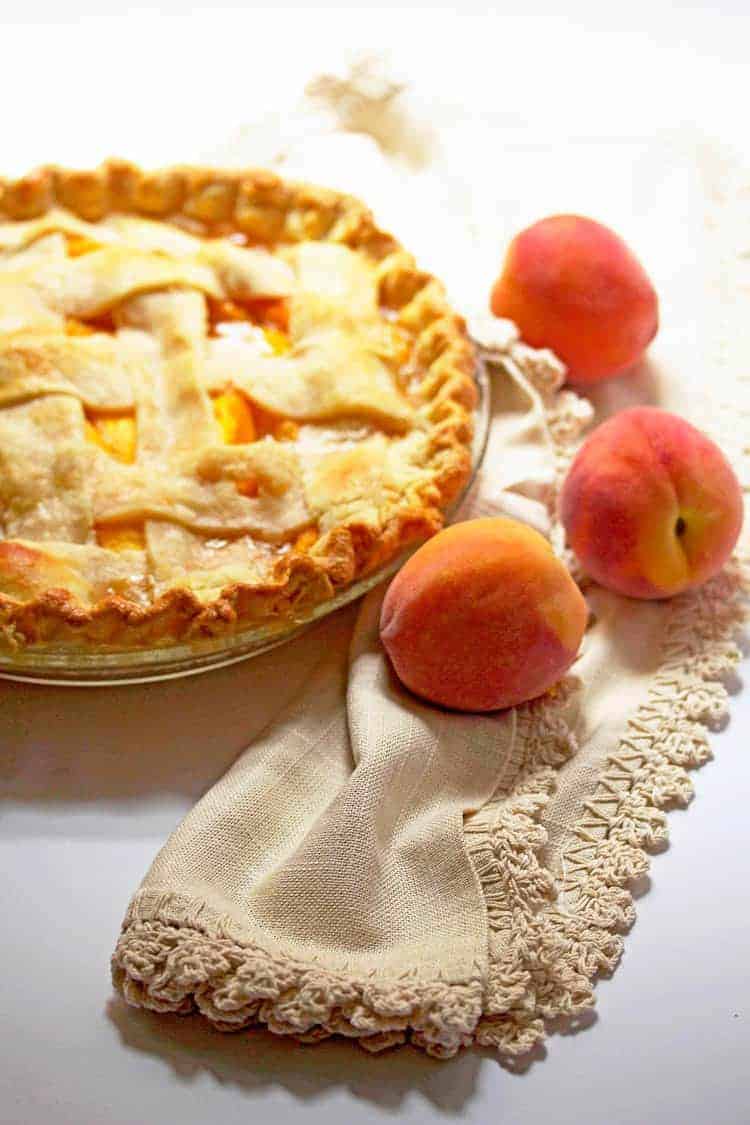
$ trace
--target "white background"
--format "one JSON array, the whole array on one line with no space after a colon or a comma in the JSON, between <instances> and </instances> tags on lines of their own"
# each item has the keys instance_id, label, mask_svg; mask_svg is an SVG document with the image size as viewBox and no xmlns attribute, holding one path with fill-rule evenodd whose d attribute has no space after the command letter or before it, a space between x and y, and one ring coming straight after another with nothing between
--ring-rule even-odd
<instances>
[{"instance_id":1,"label":"white background","mask_svg":"<svg viewBox=\"0 0 750 1125\"><path fill-rule=\"evenodd\" d=\"M750 1117L747 865L750 767L746 750L750 697L736 698L729 728L715 738L716 761L695 776L697 799L690 812L671 815L671 848L655 861L620 971L598 987L598 1017L586 1031L551 1038L520 1075L475 1052L441 1064L409 1051L374 1059L343 1043L304 1049L264 1035L221 1037L192 1020L164 1019L127 1009L110 995L107 963L127 900L164 837L243 745L243 671L240 666L194 681L108 692L0 687L0 781L5 799L0 821L0 1118L2 1125L138 1125L154 1122L301 1121L351 1125L364 1121L541 1123L606 1122L610 1125L739 1125ZM507 215L524 214L522 148L535 149L535 177L540 175L538 148L552 138L558 151L570 143L570 159L559 173L566 200L607 219L616 184L604 154L600 181L577 171L575 146L653 140L693 127L747 153L749 19L745 4L512 4L499 16L420 9L226 9L191 13L185 5L114 12L105 5L0 2L0 90L5 140L2 171L20 172L42 159L86 166L113 152L153 164L219 158L245 122L294 100L310 73L340 64L348 42L386 45L438 117L491 116L498 151L456 174L480 177L485 198L497 181L499 228L487 234L499 244L509 236ZM662 192L644 217L633 214L630 233L643 244L673 219ZM555 194L555 171L550 168L545 200ZM512 174L503 158L514 150Z\"/></svg>"}]
</instances>

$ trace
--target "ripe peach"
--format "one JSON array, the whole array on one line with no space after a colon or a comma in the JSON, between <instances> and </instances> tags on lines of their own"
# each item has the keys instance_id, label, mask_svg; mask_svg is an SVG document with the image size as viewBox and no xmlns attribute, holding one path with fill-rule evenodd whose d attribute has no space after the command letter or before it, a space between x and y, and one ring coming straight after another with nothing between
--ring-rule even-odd
<instances>
[{"instance_id":1,"label":"ripe peach","mask_svg":"<svg viewBox=\"0 0 750 1125\"><path fill-rule=\"evenodd\" d=\"M543 536L518 521L502 518L483 518L460 523L440 532L417 551L395 577L386 594L381 613L381 638L400 680L416 694L441 705L464 711L488 711L508 707L542 694L561 677L577 655L588 613L580 591Z\"/></svg>"},{"instance_id":2,"label":"ripe peach","mask_svg":"<svg viewBox=\"0 0 750 1125\"><path fill-rule=\"evenodd\" d=\"M514 320L528 345L550 347L568 367L570 381L589 385L622 372L638 360L658 330L658 305L656 293L642 266L622 240L610 229L588 218L572 215L557 215L539 221L517 235L509 247L502 272L493 289L490 303L493 314Z\"/></svg>"},{"instance_id":3,"label":"ripe peach","mask_svg":"<svg viewBox=\"0 0 750 1125\"><path fill-rule=\"evenodd\" d=\"M570 545L586 570L599 583L621 593L638 598L664 598L698 585L719 571L731 553L742 527L743 506L740 486L728 461L713 442L682 418L654 407L636 407L619 413L598 427L583 445L572 464L562 489L560 511Z\"/></svg>"}]
</instances>

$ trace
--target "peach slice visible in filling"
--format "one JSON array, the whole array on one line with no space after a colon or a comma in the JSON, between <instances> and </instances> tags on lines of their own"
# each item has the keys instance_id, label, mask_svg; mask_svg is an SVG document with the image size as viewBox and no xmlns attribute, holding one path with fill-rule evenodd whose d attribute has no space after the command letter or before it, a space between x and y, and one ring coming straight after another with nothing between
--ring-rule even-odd
<instances>
[{"instance_id":1,"label":"peach slice visible in filling","mask_svg":"<svg viewBox=\"0 0 750 1125\"><path fill-rule=\"evenodd\" d=\"M87 413L85 429L87 439L97 445L111 456L124 463L131 464L135 459L137 432L135 418L132 413L113 415Z\"/></svg>"},{"instance_id":2,"label":"peach slice visible in filling","mask_svg":"<svg viewBox=\"0 0 750 1125\"><path fill-rule=\"evenodd\" d=\"M213 411L222 432L223 439L228 444L239 444L248 443L270 435L277 440L294 440L298 434L298 427L295 422L268 410L249 400L243 392L233 386L229 387L213 397Z\"/></svg>"},{"instance_id":3,"label":"peach slice visible in filling","mask_svg":"<svg viewBox=\"0 0 750 1125\"><path fill-rule=\"evenodd\" d=\"M289 308L288 301L283 298L272 298L258 297L248 299L242 302L241 307L244 311L245 318L250 320L264 328L275 328L279 333L287 334L289 330Z\"/></svg>"},{"instance_id":4,"label":"peach slice visible in filling","mask_svg":"<svg viewBox=\"0 0 750 1125\"><path fill-rule=\"evenodd\" d=\"M66 318L65 325L65 333L70 336L86 336L98 333L114 333L117 328L112 311L108 311L84 321L71 317Z\"/></svg>"},{"instance_id":5,"label":"peach slice visible in filling","mask_svg":"<svg viewBox=\"0 0 750 1125\"><path fill-rule=\"evenodd\" d=\"M130 550L144 550L146 545L144 526L142 522L131 521L117 524L105 525L98 525L95 529L96 536L99 546L111 550L119 551Z\"/></svg>"},{"instance_id":6,"label":"peach slice visible in filling","mask_svg":"<svg viewBox=\"0 0 750 1125\"><path fill-rule=\"evenodd\" d=\"M310 527L304 530L298 535L294 542L294 549L301 553L307 553L317 540L319 534L317 528Z\"/></svg>"},{"instance_id":7,"label":"peach slice visible in filling","mask_svg":"<svg viewBox=\"0 0 750 1125\"><path fill-rule=\"evenodd\" d=\"M214 415L219 425L223 439L228 444L246 444L269 435L280 441L285 440L294 440L298 433L298 427L293 421L268 411L249 400L243 392L232 385L212 398ZM253 477L237 482L236 488L241 495L252 498L258 495L258 483Z\"/></svg>"},{"instance_id":8,"label":"peach slice visible in filling","mask_svg":"<svg viewBox=\"0 0 750 1125\"><path fill-rule=\"evenodd\" d=\"M289 316L286 300L253 299L240 303L230 300L209 300L208 305L210 330L213 335L229 334L230 326L245 324L260 329L267 345L273 354L282 355L290 349L289 332Z\"/></svg>"},{"instance_id":9,"label":"peach slice visible in filling","mask_svg":"<svg viewBox=\"0 0 750 1125\"><path fill-rule=\"evenodd\" d=\"M116 415L105 415L87 412L85 431L87 439L96 445L110 456L126 464L132 464L135 459L137 435L136 421L132 413ZM123 523L96 526L95 531L98 544L102 547L115 551L132 550L143 550L145 546L145 533L142 521L128 521Z\"/></svg>"},{"instance_id":10,"label":"peach slice visible in filling","mask_svg":"<svg viewBox=\"0 0 750 1125\"><path fill-rule=\"evenodd\" d=\"M100 243L83 234L66 232L65 236L67 255L70 257L78 257L83 255L100 249Z\"/></svg>"},{"instance_id":11,"label":"peach slice visible in filling","mask_svg":"<svg viewBox=\"0 0 750 1125\"><path fill-rule=\"evenodd\" d=\"M70 316L65 323L65 331L68 336L88 336L94 334L95 330L91 325Z\"/></svg>"},{"instance_id":12,"label":"peach slice visible in filling","mask_svg":"<svg viewBox=\"0 0 750 1125\"><path fill-rule=\"evenodd\" d=\"M253 442L257 436L253 410L248 399L239 391L231 387L213 398L213 411L221 430L224 441L228 444L243 444Z\"/></svg>"},{"instance_id":13,"label":"peach slice visible in filling","mask_svg":"<svg viewBox=\"0 0 750 1125\"><path fill-rule=\"evenodd\" d=\"M264 326L262 330L267 341L275 355L281 355L288 351L290 347L289 339L285 332L272 326Z\"/></svg>"},{"instance_id":14,"label":"peach slice visible in filling","mask_svg":"<svg viewBox=\"0 0 750 1125\"><path fill-rule=\"evenodd\" d=\"M294 441L298 435L299 428L296 422L277 413L268 410L254 403L253 407L255 419L256 430L259 437L271 436L278 441Z\"/></svg>"},{"instance_id":15,"label":"peach slice visible in filling","mask_svg":"<svg viewBox=\"0 0 750 1125\"><path fill-rule=\"evenodd\" d=\"M213 411L226 444L246 444L254 441L257 436L253 409L247 397L233 387L230 387L213 398ZM236 483L237 490L241 495L252 498L258 495L258 484L254 476Z\"/></svg>"}]
</instances>

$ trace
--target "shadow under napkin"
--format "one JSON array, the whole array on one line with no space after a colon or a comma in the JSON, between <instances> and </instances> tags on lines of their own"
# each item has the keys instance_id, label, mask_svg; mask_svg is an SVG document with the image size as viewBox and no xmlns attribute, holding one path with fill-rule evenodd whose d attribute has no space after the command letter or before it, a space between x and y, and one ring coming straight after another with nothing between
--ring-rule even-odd
<instances>
[{"instance_id":1,"label":"shadow under napkin","mask_svg":"<svg viewBox=\"0 0 750 1125\"><path fill-rule=\"evenodd\" d=\"M396 1113L414 1091L445 1115L461 1114L474 1097L482 1058L479 1053L465 1052L447 1062L439 1061L415 1050L405 1049L379 1056L368 1055L345 1039L333 1039L317 1045L314 1050L260 1029L235 1035L218 1033L197 1016L161 1016L128 1007L119 997L110 1001L106 1013L126 1048L162 1059L178 1079L186 1084L209 1072L218 1084L235 1086L250 1099L268 1087L282 1086L300 1101L314 1101L330 1090L343 1087L357 1099Z\"/></svg>"},{"instance_id":2,"label":"shadow under napkin","mask_svg":"<svg viewBox=\"0 0 750 1125\"><path fill-rule=\"evenodd\" d=\"M375 1056L364 1054L353 1042L337 1037L316 1045L314 1051L290 1039L272 1035L260 1027L240 1034L220 1034L198 1016L161 1016L129 1006L118 996L108 1002L105 1015L115 1028L125 1048L162 1059L180 1082L188 1083L209 1072L220 1085L231 1084L250 1097L270 1086L282 1086L301 1101L311 1101L340 1086L359 1099L396 1113L410 1094L416 1092L445 1115L462 1115L476 1094L480 1070L484 1063L498 1064L513 1075L521 1078L548 1055L543 1043L518 1057L501 1057L491 1050L478 1048L441 1062L421 1052L407 1048ZM576 1035L592 1027L599 1017L593 1009L573 1017L559 1017L549 1023L548 1030L563 1035Z\"/></svg>"}]
</instances>

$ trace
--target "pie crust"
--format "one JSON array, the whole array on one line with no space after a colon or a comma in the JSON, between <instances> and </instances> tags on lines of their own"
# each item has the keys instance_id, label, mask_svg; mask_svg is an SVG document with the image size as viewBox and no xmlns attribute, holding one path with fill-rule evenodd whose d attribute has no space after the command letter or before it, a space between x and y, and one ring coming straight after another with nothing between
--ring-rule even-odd
<instances>
[{"instance_id":1,"label":"pie crust","mask_svg":"<svg viewBox=\"0 0 750 1125\"><path fill-rule=\"evenodd\" d=\"M440 282L423 271L356 198L284 179L269 172L179 168L150 172L112 160L94 172L42 168L14 182L0 182L0 635L5 647L40 645L148 648L277 621L292 621L435 531L470 473L476 357L463 320L451 310Z\"/></svg>"}]
</instances>

